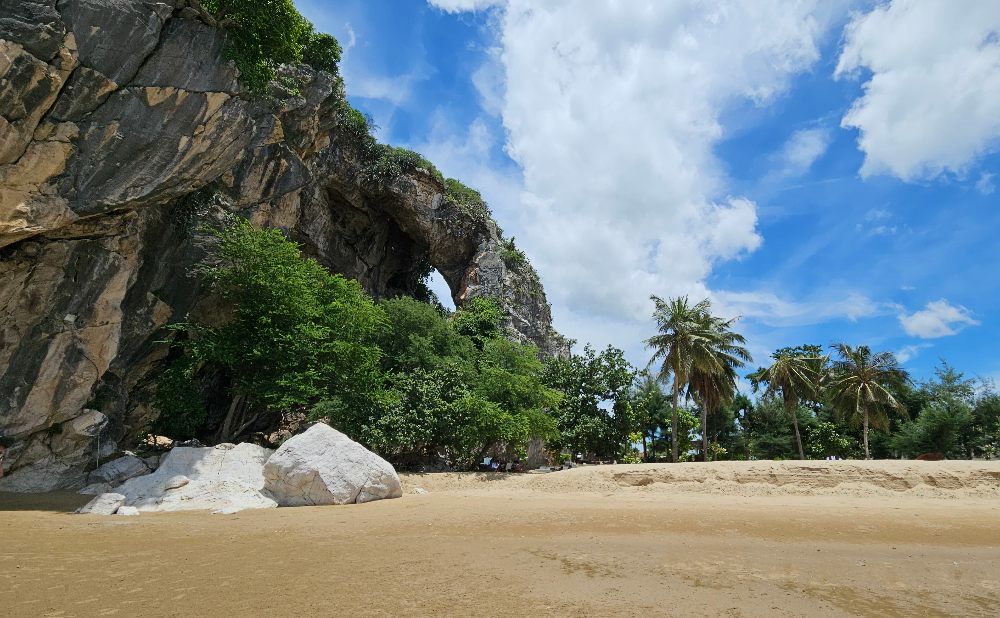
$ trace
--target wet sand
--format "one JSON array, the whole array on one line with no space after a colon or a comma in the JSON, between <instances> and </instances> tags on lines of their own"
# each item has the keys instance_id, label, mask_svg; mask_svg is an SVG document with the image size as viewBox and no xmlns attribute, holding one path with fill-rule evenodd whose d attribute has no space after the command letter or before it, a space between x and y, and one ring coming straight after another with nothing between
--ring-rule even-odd
<instances>
[{"instance_id":1,"label":"wet sand","mask_svg":"<svg viewBox=\"0 0 1000 618\"><path fill-rule=\"evenodd\" d=\"M407 493L402 499L360 505L247 511L229 517L196 512L97 517L69 513L88 498L70 494L0 495L0 616L378 615L520 616L525 615L619 616L624 615L825 616L997 615L1000 610L1000 502L983 484L976 497L924 496L909 490L886 494L855 487L845 495L767 491L737 492L720 483L713 491L685 489L645 477L655 467L618 466L538 476L403 475ZM987 481L1000 468L987 466ZM429 493L412 494L418 485Z\"/></svg>"}]
</instances>

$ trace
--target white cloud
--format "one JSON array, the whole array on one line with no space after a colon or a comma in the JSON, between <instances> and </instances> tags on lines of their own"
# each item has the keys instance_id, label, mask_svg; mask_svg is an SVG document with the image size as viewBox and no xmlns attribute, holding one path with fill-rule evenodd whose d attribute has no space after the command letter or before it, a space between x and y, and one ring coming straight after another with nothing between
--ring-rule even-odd
<instances>
[{"instance_id":1,"label":"white cloud","mask_svg":"<svg viewBox=\"0 0 1000 618\"><path fill-rule=\"evenodd\" d=\"M799 326L817 324L837 319L846 319L852 321L885 313L887 309L863 295L855 293L846 293L842 295L799 301L782 298L771 292L763 291L746 291L740 292L718 291L712 293L712 299L718 311L725 316L740 316L754 319L766 325L777 327Z\"/></svg>"},{"instance_id":2,"label":"white cloud","mask_svg":"<svg viewBox=\"0 0 1000 618\"><path fill-rule=\"evenodd\" d=\"M349 22L344 24L344 28L347 34L347 42L343 46L343 52L345 54L355 47L357 42L357 38L356 33Z\"/></svg>"},{"instance_id":3,"label":"white cloud","mask_svg":"<svg viewBox=\"0 0 1000 618\"><path fill-rule=\"evenodd\" d=\"M798 176L808 171L815 161L819 159L826 151L829 145L830 139L829 131L825 129L814 128L797 130L782 147L779 158L779 169L777 173L781 176Z\"/></svg>"},{"instance_id":4,"label":"white cloud","mask_svg":"<svg viewBox=\"0 0 1000 618\"><path fill-rule=\"evenodd\" d=\"M932 347L932 344L928 344L919 344L907 345L893 352L894 355L901 364L904 364L917 357L920 351L927 348Z\"/></svg>"},{"instance_id":5,"label":"white cloud","mask_svg":"<svg viewBox=\"0 0 1000 618\"><path fill-rule=\"evenodd\" d=\"M826 25L812 14L815 2L656 2L589 2L583 11L577 2L534 2L510 0L500 20L504 97L501 117L508 134L506 150L523 168L525 194L518 209L503 214L518 217L518 238L542 273L557 315L557 326L572 323L585 331L598 332L607 318L646 322L651 311L648 294L707 296L706 279L717 261L737 258L760 247L755 203L741 196L727 196L713 147L725 134L719 118L726 107L747 99L762 106L784 91L792 74L808 68L818 57L816 41ZM588 332L576 331L568 335L587 339ZM797 153L799 164L808 153Z\"/></svg>"},{"instance_id":6,"label":"white cloud","mask_svg":"<svg viewBox=\"0 0 1000 618\"><path fill-rule=\"evenodd\" d=\"M905 180L932 178L948 171L962 175L978 156L997 150L1000 141L1000 40L996 37L1000 26L1000 1L976 1L957 3L952 0L894 0L855 17L845 30L845 44L834 75L840 76L870 71L870 77L864 85L864 95L856 101L842 120L842 126L860 130L859 147L866 153L861 175L888 173Z\"/></svg>"},{"instance_id":7,"label":"white cloud","mask_svg":"<svg viewBox=\"0 0 1000 618\"><path fill-rule=\"evenodd\" d=\"M428 0L429 4L450 13L481 10L501 4L503 0Z\"/></svg>"},{"instance_id":8,"label":"white cloud","mask_svg":"<svg viewBox=\"0 0 1000 618\"><path fill-rule=\"evenodd\" d=\"M969 310L964 307L950 304L946 299L930 302L922 309L910 314L903 312L899 315L899 321L904 331L909 335L927 339L936 338L953 335L967 326L977 325L981 322L974 319Z\"/></svg>"},{"instance_id":9,"label":"white cloud","mask_svg":"<svg viewBox=\"0 0 1000 618\"><path fill-rule=\"evenodd\" d=\"M974 184L977 191L984 195L991 195L995 190L994 173L982 172L978 181Z\"/></svg>"}]
</instances>

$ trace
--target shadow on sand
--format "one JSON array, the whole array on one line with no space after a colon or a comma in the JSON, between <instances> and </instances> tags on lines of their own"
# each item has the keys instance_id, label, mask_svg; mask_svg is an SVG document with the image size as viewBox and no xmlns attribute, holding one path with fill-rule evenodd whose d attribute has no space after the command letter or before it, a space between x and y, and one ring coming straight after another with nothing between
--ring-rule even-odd
<instances>
[{"instance_id":1,"label":"shadow on sand","mask_svg":"<svg viewBox=\"0 0 1000 618\"><path fill-rule=\"evenodd\" d=\"M81 495L71 491L40 493L13 493L0 491L0 512L11 511L33 511L63 513L71 513L91 500L94 496Z\"/></svg>"}]
</instances>

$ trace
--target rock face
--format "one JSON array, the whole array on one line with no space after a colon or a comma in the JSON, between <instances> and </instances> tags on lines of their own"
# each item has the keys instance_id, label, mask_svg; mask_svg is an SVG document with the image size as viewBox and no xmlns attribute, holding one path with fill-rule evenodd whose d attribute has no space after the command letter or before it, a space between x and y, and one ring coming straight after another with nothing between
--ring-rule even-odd
<instances>
[{"instance_id":1,"label":"rock face","mask_svg":"<svg viewBox=\"0 0 1000 618\"><path fill-rule=\"evenodd\" d=\"M390 464L340 432L324 424L316 424L303 433L289 439L269 458L264 467L265 492L283 506L321 505L363 503L381 499L402 497L402 490L398 476Z\"/></svg>"},{"instance_id":2,"label":"rock face","mask_svg":"<svg viewBox=\"0 0 1000 618\"><path fill-rule=\"evenodd\" d=\"M136 442L157 413L149 404L151 383L166 355L163 326L192 312L213 313L212 301L187 273L204 254L205 239L190 222L195 214L212 219L233 211L263 225L283 228L304 250L330 269L355 278L375 297L409 292L424 262L433 265L447 279L457 305L482 294L499 298L508 315L510 336L537 344L544 354L562 354L568 346L551 327L550 310L536 273L526 264L507 265L497 224L471 215L446 197L440 179L419 169L378 187L366 182L356 145L347 134L337 107L344 97L340 78L304 67L283 68L285 78L297 84L300 96L253 98L240 91L234 66L222 58L223 33L199 21L185 18L167 0L0 0L0 435L11 441L0 490L38 491L84 486L88 465Z\"/></svg>"},{"instance_id":3,"label":"rock face","mask_svg":"<svg viewBox=\"0 0 1000 618\"><path fill-rule=\"evenodd\" d=\"M264 486L263 465L273 451L248 443L236 445L227 444L205 448L183 447L174 448L163 460L156 472L130 479L114 491L125 496L124 504L145 511L213 510L230 513L245 509L276 507L278 503L261 493Z\"/></svg>"},{"instance_id":4,"label":"rock face","mask_svg":"<svg viewBox=\"0 0 1000 618\"><path fill-rule=\"evenodd\" d=\"M149 473L150 469L143 460L132 455L126 456L107 462L90 473L88 477L88 483L92 485L105 484L116 486L129 479Z\"/></svg>"}]
</instances>

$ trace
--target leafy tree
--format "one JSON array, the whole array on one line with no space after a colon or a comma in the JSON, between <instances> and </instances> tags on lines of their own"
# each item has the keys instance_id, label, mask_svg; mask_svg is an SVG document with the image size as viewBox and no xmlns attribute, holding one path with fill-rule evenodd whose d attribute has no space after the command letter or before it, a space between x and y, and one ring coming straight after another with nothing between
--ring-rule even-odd
<instances>
[{"instance_id":1,"label":"leafy tree","mask_svg":"<svg viewBox=\"0 0 1000 618\"><path fill-rule=\"evenodd\" d=\"M554 358L547 363L545 371L545 383L562 393L562 400L553 412L561 436L556 445L578 452L595 454L600 457L618 457L624 454L630 446L628 437L637 426L630 401L630 390L635 378L635 371L625 358L622 351L610 346L599 353L587 345L583 353L565 358Z\"/></svg>"},{"instance_id":2,"label":"leafy tree","mask_svg":"<svg viewBox=\"0 0 1000 618\"><path fill-rule=\"evenodd\" d=\"M477 349L471 337L461 334L447 317L430 304L407 297L401 297L381 301L379 305L386 315L386 327L378 336L378 343L382 350L383 368L388 372L408 372L416 369L433 370L448 362L464 369L466 373L473 371Z\"/></svg>"},{"instance_id":3,"label":"leafy tree","mask_svg":"<svg viewBox=\"0 0 1000 618\"><path fill-rule=\"evenodd\" d=\"M175 382L183 377L192 378L192 367L205 366L222 371L228 379L232 403L219 435L222 440L234 437L261 415L310 404L332 393L347 403L365 400L382 382L379 368L380 350L375 344L376 333L383 327L385 317L356 282L331 273L312 259L303 258L296 244L286 239L280 230L256 228L246 219L234 218L224 228L211 231L216 240L211 257L200 264L196 272L233 311L224 324L190 319L169 327L186 335L175 344L185 353L157 399L164 414L180 408L192 417L188 390L183 403L178 401L182 390Z\"/></svg>"},{"instance_id":4,"label":"leafy tree","mask_svg":"<svg viewBox=\"0 0 1000 618\"><path fill-rule=\"evenodd\" d=\"M630 393L630 405L633 413L634 423L641 436L643 458L646 462L655 459L655 442L662 437L664 429L670 426L671 410L670 397L664 392L661 383L644 371Z\"/></svg>"},{"instance_id":5,"label":"leafy tree","mask_svg":"<svg viewBox=\"0 0 1000 618\"><path fill-rule=\"evenodd\" d=\"M869 437L869 426L889 430L888 410L905 416L908 412L893 394L910 381L908 373L899 366L895 356L888 352L873 354L868 346L853 347L842 343L834 346L840 357L834 364L829 388L835 408L850 421L862 424L864 458L870 460Z\"/></svg>"},{"instance_id":6,"label":"leafy tree","mask_svg":"<svg viewBox=\"0 0 1000 618\"><path fill-rule=\"evenodd\" d=\"M342 50L334 37L316 32L310 22L297 11L292 0L202 0L201 5L221 24L228 25L226 53L240 71L240 79L250 92L262 93L276 76L276 70L279 65L306 62L318 69L336 73Z\"/></svg>"},{"instance_id":7,"label":"leafy tree","mask_svg":"<svg viewBox=\"0 0 1000 618\"><path fill-rule=\"evenodd\" d=\"M818 346L804 346L800 348L787 348L776 351L772 355L773 362L769 367L759 369L748 377L756 390L761 384L766 384L765 396L780 392L786 411L792 422L799 458L806 459L798 423L797 412L801 399L818 399L823 371L827 359L821 354Z\"/></svg>"},{"instance_id":8,"label":"leafy tree","mask_svg":"<svg viewBox=\"0 0 1000 618\"><path fill-rule=\"evenodd\" d=\"M710 314L710 302L706 299L692 306L686 296L664 300L654 295L650 297L655 303L653 318L657 322L658 334L645 341L646 346L655 349L650 362L650 366L662 360L658 376L661 380L673 375L672 388L673 401L671 425L672 461L678 461L678 411L680 407L680 393L687 384L693 369L707 370L715 365L710 347L715 336L712 323L705 318Z\"/></svg>"},{"instance_id":9,"label":"leafy tree","mask_svg":"<svg viewBox=\"0 0 1000 618\"><path fill-rule=\"evenodd\" d=\"M903 424L899 431L889 440L892 448L910 456L916 456L927 452L940 453L949 457L965 457L964 438L969 432L974 421L972 409L966 402L953 398L947 398L932 403L920 412L916 419Z\"/></svg>"},{"instance_id":10,"label":"leafy tree","mask_svg":"<svg viewBox=\"0 0 1000 618\"><path fill-rule=\"evenodd\" d=\"M498 302L494 299L486 297L474 297L465 302L461 308L455 313L452 320L456 331L460 334L470 338L480 349L489 341L501 336L501 326L504 315Z\"/></svg>"},{"instance_id":11,"label":"leafy tree","mask_svg":"<svg viewBox=\"0 0 1000 618\"><path fill-rule=\"evenodd\" d=\"M737 369L742 368L751 358L745 347L746 340L743 336L732 331L731 327L735 320L726 320L709 315L704 315L711 337L708 342L708 351L710 363L698 363L692 367L689 379L688 392L694 395L701 407L702 461L709 461L709 449L708 414L717 414L720 408L732 402L736 394Z\"/></svg>"}]
</instances>

